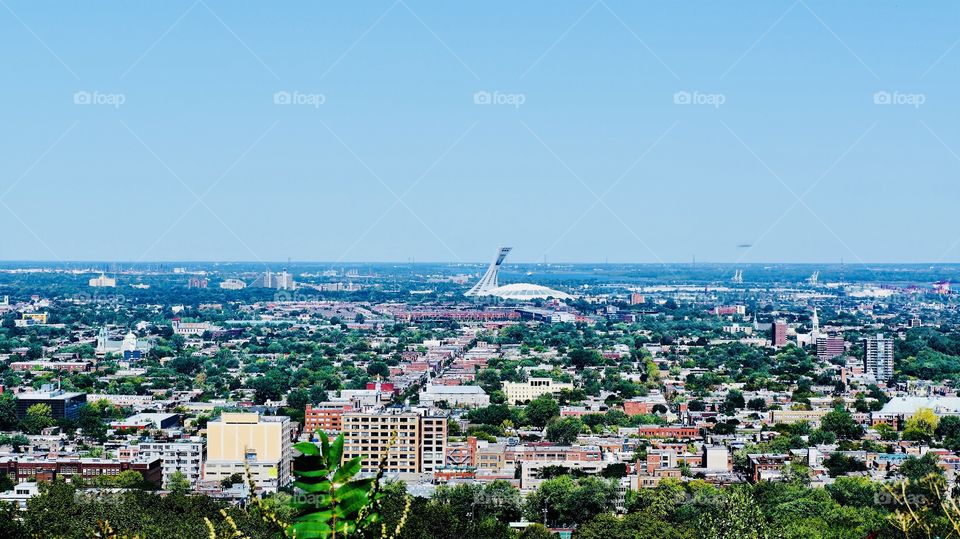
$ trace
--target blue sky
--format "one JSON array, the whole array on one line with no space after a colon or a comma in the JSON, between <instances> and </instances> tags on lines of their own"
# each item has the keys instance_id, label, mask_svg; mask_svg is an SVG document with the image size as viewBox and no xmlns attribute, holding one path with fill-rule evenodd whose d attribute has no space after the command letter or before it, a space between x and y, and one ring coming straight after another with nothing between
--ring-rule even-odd
<instances>
[{"instance_id":1,"label":"blue sky","mask_svg":"<svg viewBox=\"0 0 960 539\"><path fill-rule=\"evenodd\" d=\"M10 260L147 260L486 261L499 244L513 245L512 261L584 262L741 261L960 262L960 228L954 226L960 192L960 144L958 96L960 4L952 2L683 2L379 2L69 2L1 0L0 5L0 148L0 258Z\"/></svg>"}]
</instances>

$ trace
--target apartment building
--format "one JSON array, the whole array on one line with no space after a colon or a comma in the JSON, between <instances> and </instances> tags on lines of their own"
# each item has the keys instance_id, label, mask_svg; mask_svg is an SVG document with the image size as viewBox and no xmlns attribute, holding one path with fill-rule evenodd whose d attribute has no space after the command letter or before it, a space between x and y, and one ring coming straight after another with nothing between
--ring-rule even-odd
<instances>
[{"instance_id":1,"label":"apartment building","mask_svg":"<svg viewBox=\"0 0 960 539\"><path fill-rule=\"evenodd\" d=\"M885 381L889 379L893 376L894 364L894 345L893 338L885 337L881 332L875 336L864 338L864 367L865 373L871 375L878 381Z\"/></svg>"},{"instance_id":2,"label":"apartment building","mask_svg":"<svg viewBox=\"0 0 960 539\"><path fill-rule=\"evenodd\" d=\"M503 390L509 404L522 404L529 401L546 394L558 394L562 389L573 390L575 386L571 383L556 382L549 378L531 378L524 382L503 382Z\"/></svg>"},{"instance_id":3,"label":"apartment building","mask_svg":"<svg viewBox=\"0 0 960 539\"><path fill-rule=\"evenodd\" d=\"M207 426L207 459L203 478L210 480L221 480L235 473L245 474L248 469L258 489L273 492L292 481L291 466L293 454L292 443L297 426L286 416L261 416L257 413L228 413L224 412L218 421L210 421Z\"/></svg>"},{"instance_id":4,"label":"apartment building","mask_svg":"<svg viewBox=\"0 0 960 539\"><path fill-rule=\"evenodd\" d=\"M423 414L411 411L386 411L372 413L352 412L344 413L342 419L342 432L345 438L344 447L344 460L363 456L361 472L372 473L377 471L381 459L387 451L386 472L404 475L434 472L445 466L447 426L446 417Z\"/></svg>"},{"instance_id":5,"label":"apartment building","mask_svg":"<svg viewBox=\"0 0 960 539\"><path fill-rule=\"evenodd\" d=\"M191 441L155 443L142 443L135 447L138 457L150 460L158 457L161 461L161 465L163 485L167 486L175 473L181 472L193 487L202 478L204 446L202 440Z\"/></svg>"},{"instance_id":6,"label":"apartment building","mask_svg":"<svg viewBox=\"0 0 960 539\"><path fill-rule=\"evenodd\" d=\"M354 410L353 404L349 404L334 402L326 402L313 405L308 404L305 409L304 420L304 433L311 435L319 430L329 435L336 435L340 433L342 429L342 418L344 413Z\"/></svg>"}]
</instances>

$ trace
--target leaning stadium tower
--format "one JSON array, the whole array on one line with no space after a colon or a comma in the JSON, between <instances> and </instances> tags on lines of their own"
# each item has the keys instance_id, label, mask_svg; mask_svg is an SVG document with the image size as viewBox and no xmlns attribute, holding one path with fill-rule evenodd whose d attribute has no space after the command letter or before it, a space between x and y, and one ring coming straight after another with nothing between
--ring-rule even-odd
<instances>
[{"instance_id":1,"label":"leaning stadium tower","mask_svg":"<svg viewBox=\"0 0 960 539\"><path fill-rule=\"evenodd\" d=\"M482 277L470 290L465 293L465 296L483 296L488 295L488 292L498 287L498 273L501 265L512 248L510 247L500 247L498 251L496 258L492 261L486 272Z\"/></svg>"}]
</instances>

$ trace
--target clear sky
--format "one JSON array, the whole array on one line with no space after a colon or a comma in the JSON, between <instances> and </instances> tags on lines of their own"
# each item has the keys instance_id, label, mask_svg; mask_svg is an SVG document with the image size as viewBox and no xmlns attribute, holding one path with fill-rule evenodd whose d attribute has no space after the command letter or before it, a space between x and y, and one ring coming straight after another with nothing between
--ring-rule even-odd
<instances>
[{"instance_id":1,"label":"clear sky","mask_svg":"<svg viewBox=\"0 0 960 539\"><path fill-rule=\"evenodd\" d=\"M0 0L0 229L0 258L10 260L143 260L488 261L498 244L513 245L512 261L584 262L741 261L960 262L958 75L960 71L960 3L867 1L641 2L614 0L512 2L233 2L214 0L146 2Z\"/></svg>"}]
</instances>

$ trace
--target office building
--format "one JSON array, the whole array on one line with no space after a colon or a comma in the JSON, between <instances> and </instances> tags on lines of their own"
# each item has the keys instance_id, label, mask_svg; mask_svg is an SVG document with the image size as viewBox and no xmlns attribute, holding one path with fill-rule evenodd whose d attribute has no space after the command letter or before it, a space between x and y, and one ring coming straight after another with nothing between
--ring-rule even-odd
<instances>
[{"instance_id":1,"label":"office building","mask_svg":"<svg viewBox=\"0 0 960 539\"><path fill-rule=\"evenodd\" d=\"M490 405L490 398L480 386L472 386L456 385L448 386L429 383L420 393L419 397L419 401L421 405L430 407L435 406L439 403L445 403L450 407L482 407Z\"/></svg>"},{"instance_id":2,"label":"office building","mask_svg":"<svg viewBox=\"0 0 960 539\"><path fill-rule=\"evenodd\" d=\"M45 385L41 390L33 392L25 392L16 394L16 414L18 419L23 419L31 406L38 404L45 404L50 407L52 419L74 419L78 417L80 408L87 402L85 393L73 392L66 392L51 385Z\"/></svg>"}]
</instances>

